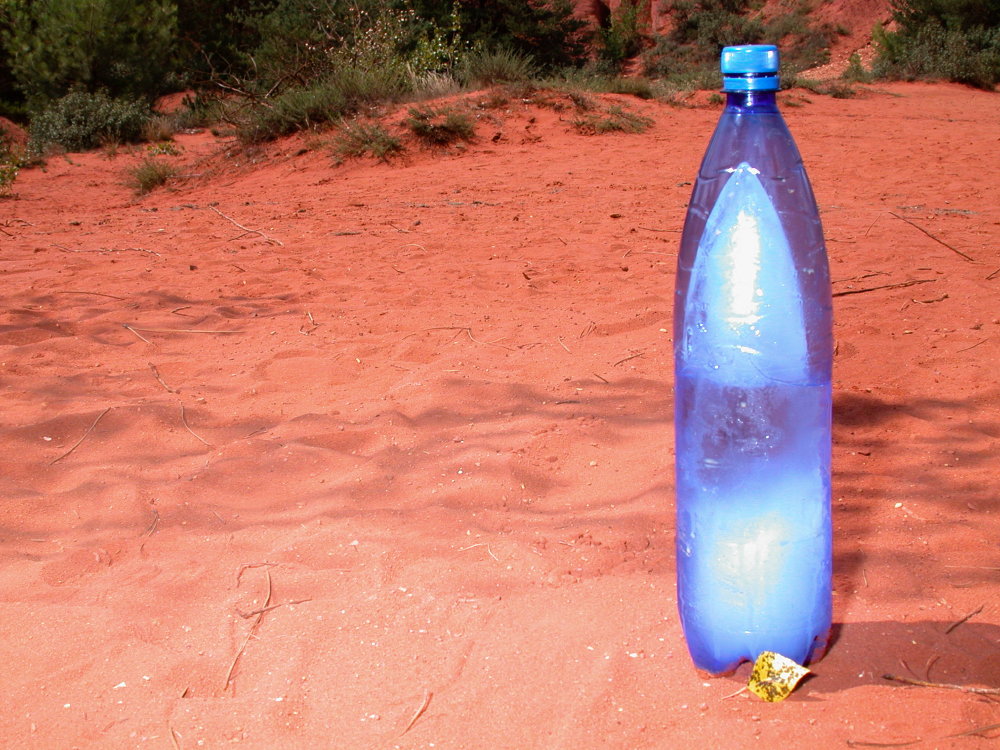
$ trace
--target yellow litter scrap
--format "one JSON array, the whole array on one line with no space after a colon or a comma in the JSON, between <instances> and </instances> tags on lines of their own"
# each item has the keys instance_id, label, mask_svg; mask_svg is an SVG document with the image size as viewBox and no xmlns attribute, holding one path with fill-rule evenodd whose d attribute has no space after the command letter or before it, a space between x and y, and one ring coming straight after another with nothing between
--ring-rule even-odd
<instances>
[{"instance_id":1,"label":"yellow litter scrap","mask_svg":"<svg viewBox=\"0 0 1000 750\"><path fill-rule=\"evenodd\" d=\"M768 702L779 702L788 697L794 690L798 682L811 671L794 661L774 652L764 651L759 656L755 663L749 679L748 688L759 697Z\"/></svg>"}]
</instances>

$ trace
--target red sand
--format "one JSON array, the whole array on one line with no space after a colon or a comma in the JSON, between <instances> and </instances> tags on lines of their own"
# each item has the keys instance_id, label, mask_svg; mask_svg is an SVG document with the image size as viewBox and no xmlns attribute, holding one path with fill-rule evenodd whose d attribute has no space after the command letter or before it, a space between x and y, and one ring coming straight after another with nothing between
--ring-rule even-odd
<instances>
[{"instance_id":1,"label":"red sand","mask_svg":"<svg viewBox=\"0 0 1000 750\"><path fill-rule=\"evenodd\" d=\"M884 673L979 688L1000 686L1000 557L996 457L1000 441L1000 180L1000 97L958 86L897 84L844 101L793 91L782 96L822 209L837 297L835 395L835 643L811 676L785 703L768 704L740 690L749 672L703 682L690 665L679 628L674 589L670 316L676 251L690 183L720 110L620 100L656 121L647 134L586 137L569 128L570 111L518 104L480 112L479 140L462 152L419 152L391 165L356 159L339 166L298 139L270 147L251 162L207 133L180 137L186 182L137 199L123 181L142 154L74 154L20 174L13 197L0 201L4 304L0 333L5 460L0 483L0 653L8 668L0 704L3 747L503 748L836 747L915 742L931 748L995 748L1000 712L998 696L888 682Z\"/></svg>"}]
</instances>

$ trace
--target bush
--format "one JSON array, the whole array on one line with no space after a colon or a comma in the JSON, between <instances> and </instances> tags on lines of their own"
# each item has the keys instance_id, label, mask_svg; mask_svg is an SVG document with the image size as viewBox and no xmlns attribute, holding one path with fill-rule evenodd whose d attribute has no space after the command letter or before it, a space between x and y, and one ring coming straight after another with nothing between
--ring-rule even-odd
<instances>
[{"instance_id":1,"label":"bush","mask_svg":"<svg viewBox=\"0 0 1000 750\"><path fill-rule=\"evenodd\" d=\"M237 127L237 134L241 141L248 143L259 143L306 129L336 121L355 112L365 104L391 101L400 97L408 88L408 80L397 71L385 68L364 69L343 67L324 79L309 86L288 89L273 98L254 101L248 111L238 111L228 117Z\"/></svg>"},{"instance_id":2,"label":"bush","mask_svg":"<svg viewBox=\"0 0 1000 750\"><path fill-rule=\"evenodd\" d=\"M478 50L467 55L461 66L460 77L467 85L478 86L490 86L499 83L522 82L530 79L536 74L536 68L531 56L508 47L502 47L494 50Z\"/></svg>"},{"instance_id":3,"label":"bush","mask_svg":"<svg viewBox=\"0 0 1000 750\"><path fill-rule=\"evenodd\" d=\"M677 85L687 84L707 88L718 88L721 82L718 70L719 53L724 46L735 44L765 43L780 44L783 74L792 74L828 62L830 44L843 30L828 24L813 24L810 19L810 0L796 0L784 12L765 21L759 14L760 3L750 0L667 0L667 8L672 12L674 27L670 33L656 38L653 46L643 56L646 75L671 79Z\"/></svg>"},{"instance_id":4,"label":"bush","mask_svg":"<svg viewBox=\"0 0 1000 750\"><path fill-rule=\"evenodd\" d=\"M637 0L624 0L610 16L606 25L602 25L598 32L599 50L600 56L614 67L620 67L621 63L640 52L643 39L639 27L639 15L641 3Z\"/></svg>"},{"instance_id":5,"label":"bush","mask_svg":"<svg viewBox=\"0 0 1000 750\"><path fill-rule=\"evenodd\" d=\"M460 4L461 30L462 38L475 48L490 48L507 47L528 56L545 72L581 65L587 58L588 23L575 16L572 2L568 0L463 0Z\"/></svg>"},{"instance_id":6,"label":"bush","mask_svg":"<svg viewBox=\"0 0 1000 750\"><path fill-rule=\"evenodd\" d=\"M33 110L37 111L77 87L90 92L105 90L114 98L151 100L163 91L173 71L172 55L176 37L176 4L169 0L9 0L5 8L8 23L2 40L9 56L12 75Z\"/></svg>"},{"instance_id":7,"label":"bush","mask_svg":"<svg viewBox=\"0 0 1000 750\"><path fill-rule=\"evenodd\" d=\"M446 146L456 142L473 140L475 136L475 126L473 120L468 114L459 112L452 109L426 109L410 108L409 117L403 122L416 136L430 145L435 146Z\"/></svg>"},{"instance_id":8,"label":"bush","mask_svg":"<svg viewBox=\"0 0 1000 750\"><path fill-rule=\"evenodd\" d=\"M873 80L873 76L871 72L865 69L859 54L856 52L849 58L848 65L841 77L846 81L860 83L869 83Z\"/></svg>"},{"instance_id":9,"label":"bush","mask_svg":"<svg viewBox=\"0 0 1000 750\"><path fill-rule=\"evenodd\" d=\"M164 184L177 175L178 168L164 160L151 155L129 170L130 184L138 194L143 195Z\"/></svg>"},{"instance_id":10,"label":"bush","mask_svg":"<svg viewBox=\"0 0 1000 750\"><path fill-rule=\"evenodd\" d=\"M619 106L612 106L603 114L594 113L582 116L573 121L574 128L579 132L586 135L597 135L611 132L642 133L653 124L653 120L624 109Z\"/></svg>"},{"instance_id":11,"label":"bush","mask_svg":"<svg viewBox=\"0 0 1000 750\"><path fill-rule=\"evenodd\" d=\"M379 123L350 122L343 125L334 143L334 153L339 157L360 157L369 154L381 161L387 161L390 157L403 152L403 145L399 138L391 134Z\"/></svg>"},{"instance_id":12,"label":"bush","mask_svg":"<svg viewBox=\"0 0 1000 750\"><path fill-rule=\"evenodd\" d=\"M957 23L948 29L940 19L929 19L914 27L901 26L898 32L889 32L877 27L873 37L876 48L876 57L872 72L878 77L907 80L922 79L943 79L991 90L1000 80L1000 27L989 28L982 26L963 27Z\"/></svg>"},{"instance_id":13,"label":"bush","mask_svg":"<svg viewBox=\"0 0 1000 750\"><path fill-rule=\"evenodd\" d=\"M41 153L53 147L60 147L68 151L79 151L95 148L106 142L134 142L141 139L143 128L150 117L149 107L143 101L113 99L103 93L92 94L82 91L75 91L55 101L32 119L30 129L30 149L35 153Z\"/></svg>"},{"instance_id":14,"label":"bush","mask_svg":"<svg viewBox=\"0 0 1000 750\"><path fill-rule=\"evenodd\" d=\"M21 159L14 147L12 142L0 123L0 196L8 195L19 172Z\"/></svg>"},{"instance_id":15,"label":"bush","mask_svg":"<svg viewBox=\"0 0 1000 750\"><path fill-rule=\"evenodd\" d=\"M642 99L650 99L655 98L654 83L645 77L623 77L615 75L601 75L589 74L585 71L581 73L565 75L560 79L551 81L551 85L556 89L569 91L576 90L582 90L597 93L611 93L632 96Z\"/></svg>"}]
</instances>

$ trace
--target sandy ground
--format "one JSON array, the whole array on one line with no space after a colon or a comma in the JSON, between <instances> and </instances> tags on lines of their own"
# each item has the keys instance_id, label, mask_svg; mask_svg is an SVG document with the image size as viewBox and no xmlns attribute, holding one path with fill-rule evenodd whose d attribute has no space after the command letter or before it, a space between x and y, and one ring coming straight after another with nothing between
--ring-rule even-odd
<instances>
[{"instance_id":1,"label":"sandy ground","mask_svg":"<svg viewBox=\"0 0 1000 750\"><path fill-rule=\"evenodd\" d=\"M676 614L673 538L671 300L679 231L697 166L720 110L606 98L656 120L646 134L581 135L571 127L572 109L476 94L467 99L479 121L476 143L440 154L416 149L389 165L363 158L336 165L318 137L286 141L249 156L207 132L178 136L182 181L138 199L124 181L143 151L60 156L18 178L15 197L0 200L0 415L5 454L0 480L0 654L8 669L0 699L0 744L8 748L475 748L862 747L993 748L1000 733L1000 504L996 458L1000 444L1000 96L952 85L892 84L843 101L792 90L781 97L821 205L835 284L835 642L789 700L770 705L743 691L748 666L729 677L702 681L689 662ZM885 674L995 691L991 694L890 682Z\"/></svg>"}]
</instances>

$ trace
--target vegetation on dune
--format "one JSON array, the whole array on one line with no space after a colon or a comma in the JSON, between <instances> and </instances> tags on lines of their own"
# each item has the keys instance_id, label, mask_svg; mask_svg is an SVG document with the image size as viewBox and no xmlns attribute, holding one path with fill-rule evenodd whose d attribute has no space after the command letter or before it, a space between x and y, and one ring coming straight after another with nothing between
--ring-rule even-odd
<instances>
[{"instance_id":1,"label":"vegetation on dune","mask_svg":"<svg viewBox=\"0 0 1000 750\"><path fill-rule=\"evenodd\" d=\"M576 16L568 0L209 0L0 0L0 114L26 124L32 137L27 153L12 157L9 148L0 150L6 190L19 167L53 149L82 149L149 138L161 140L173 129L220 122L246 144L260 143L301 130L369 119L377 107L393 103L418 102L472 88L514 84L670 98L679 90L718 88L717 55L724 44L780 43L786 81L835 96L851 95L852 84L876 78L942 78L991 89L1000 79L1000 6L993 0L893 0L894 29L875 29L877 56L871 69L852 59L843 83L821 85L798 78L798 72L824 62L830 45L843 30L810 21L816 0L787 0L780 15L764 17L762 0L625 0L593 25ZM407 121L411 132L429 141L472 137L418 106ZM356 148L384 159L395 151L392 140L364 125L345 130L344 155ZM150 104L164 92L194 91L177 114L151 117ZM651 35L643 23L654 1L670 18L666 33Z\"/></svg>"},{"instance_id":2,"label":"vegetation on dune","mask_svg":"<svg viewBox=\"0 0 1000 750\"><path fill-rule=\"evenodd\" d=\"M905 80L924 79L945 79L991 90L1000 80L1000 4L994 0L893 0L893 18L897 28L893 32L877 26L872 36L878 53L871 73L876 77L893 78Z\"/></svg>"}]
</instances>

